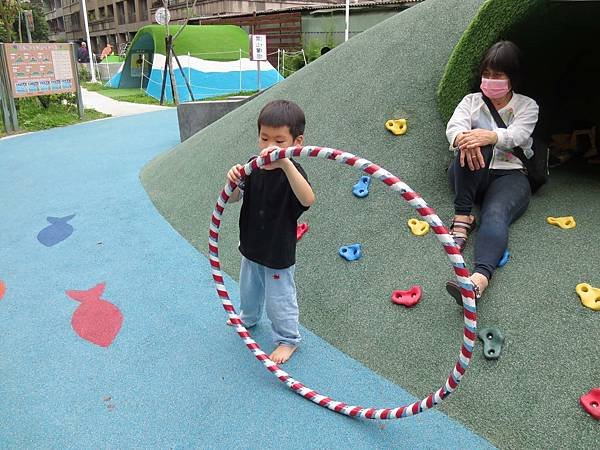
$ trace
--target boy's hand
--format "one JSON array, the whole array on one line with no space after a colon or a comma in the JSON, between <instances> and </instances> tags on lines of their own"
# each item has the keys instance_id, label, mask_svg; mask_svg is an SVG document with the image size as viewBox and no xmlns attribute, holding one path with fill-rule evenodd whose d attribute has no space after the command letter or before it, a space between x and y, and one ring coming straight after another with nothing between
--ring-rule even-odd
<instances>
[{"instance_id":1,"label":"boy's hand","mask_svg":"<svg viewBox=\"0 0 600 450\"><path fill-rule=\"evenodd\" d=\"M227 176L228 181L232 182L237 184L241 178L240 171L243 167L242 165L238 164L236 164L228 171Z\"/></svg>"},{"instance_id":2,"label":"boy's hand","mask_svg":"<svg viewBox=\"0 0 600 450\"><path fill-rule=\"evenodd\" d=\"M284 169L286 165L290 163L289 159L285 158L284 158L273 162L263 167L267 167L270 169L274 169L279 168ZM271 146L261 150L259 156L264 158L265 157L269 155L273 150L280 149L280 147L275 146Z\"/></svg>"}]
</instances>

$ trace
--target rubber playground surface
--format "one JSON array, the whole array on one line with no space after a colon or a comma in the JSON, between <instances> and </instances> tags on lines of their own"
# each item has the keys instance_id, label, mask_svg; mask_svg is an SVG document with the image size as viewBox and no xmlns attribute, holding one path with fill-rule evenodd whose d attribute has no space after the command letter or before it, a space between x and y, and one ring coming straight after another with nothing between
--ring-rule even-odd
<instances>
[{"instance_id":1,"label":"rubber playground surface","mask_svg":"<svg viewBox=\"0 0 600 450\"><path fill-rule=\"evenodd\" d=\"M0 322L3 330L0 342L0 448L304 448L345 447L493 448L487 441L437 410L406 419L383 422L353 419L328 411L291 392L259 364L225 322L226 316L215 293L208 260L179 235L154 208L138 179L143 164L179 143L175 109L148 114L105 120L0 140L0 193L4 219L0 227L0 277L7 289L0 301ZM298 379L335 399L365 406L396 407L416 400L404 389L377 374L304 328L304 345L284 368ZM267 322L254 329L253 336L267 351L271 344ZM226 278L229 291L236 299L237 283ZM199 235L207 234L207 228L198 230Z\"/></svg>"}]
</instances>

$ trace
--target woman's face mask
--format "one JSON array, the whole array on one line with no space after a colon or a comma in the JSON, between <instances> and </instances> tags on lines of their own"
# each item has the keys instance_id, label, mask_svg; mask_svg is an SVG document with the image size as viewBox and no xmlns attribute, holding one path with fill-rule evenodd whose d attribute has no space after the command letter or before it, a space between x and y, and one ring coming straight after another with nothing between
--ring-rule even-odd
<instances>
[{"instance_id":1,"label":"woman's face mask","mask_svg":"<svg viewBox=\"0 0 600 450\"><path fill-rule=\"evenodd\" d=\"M510 92L511 88L509 79L497 79L483 78L482 76L480 87L485 96L491 99L497 99L501 98L505 96Z\"/></svg>"}]
</instances>

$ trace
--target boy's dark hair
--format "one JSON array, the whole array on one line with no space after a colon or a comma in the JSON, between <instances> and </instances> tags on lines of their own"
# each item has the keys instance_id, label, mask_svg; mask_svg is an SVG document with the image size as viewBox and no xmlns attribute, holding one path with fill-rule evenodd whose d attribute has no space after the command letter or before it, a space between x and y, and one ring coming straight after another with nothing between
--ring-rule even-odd
<instances>
[{"instance_id":1,"label":"boy's dark hair","mask_svg":"<svg viewBox=\"0 0 600 450\"><path fill-rule=\"evenodd\" d=\"M509 77L513 90L518 90L521 86L522 79L521 66L521 51L512 41L499 41L490 47L485 54L481 62L479 69L480 78L486 69L490 69L499 72L503 72Z\"/></svg>"},{"instance_id":2,"label":"boy's dark hair","mask_svg":"<svg viewBox=\"0 0 600 450\"><path fill-rule=\"evenodd\" d=\"M261 110L258 119L258 131L260 134L261 126L279 127L288 126L291 134L294 139L300 135L304 135L305 123L305 116L303 111L296 103L285 100L277 100L267 103Z\"/></svg>"}]
</instances>

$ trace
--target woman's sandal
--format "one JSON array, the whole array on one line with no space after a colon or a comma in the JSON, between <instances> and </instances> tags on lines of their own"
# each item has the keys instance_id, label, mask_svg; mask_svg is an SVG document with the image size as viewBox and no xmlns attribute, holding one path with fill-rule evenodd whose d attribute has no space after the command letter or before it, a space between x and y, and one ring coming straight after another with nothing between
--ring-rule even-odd
<instances>
[{"instance_id":1,"label":"woman's sandal","mask_svg":"<svg viewBox=\"0 0 600 450\"><path fill-rule=\"evenodd\" d=\"M459 220L453 219L450 228L450 233L462 253L465 247L467 242L468 236L476 227L476 221L474 217L470 223ZM456 228L464 229L466 231L457 231Z\"/></svg>"},{"instance_id":2,"label":"woman's sandal","mask_svg":"<svg viewBox=\"0 0 600 450\"><path fill-rule=\"evenodd\" d=\"M446 281L446 289L449 294L453 297L458 305L462 307L463 303L460 287L456 281ZM479 287L473 282L473 288L475 295L476 303L481 297L481 293Z\"/></svg>"}]
</instances>

